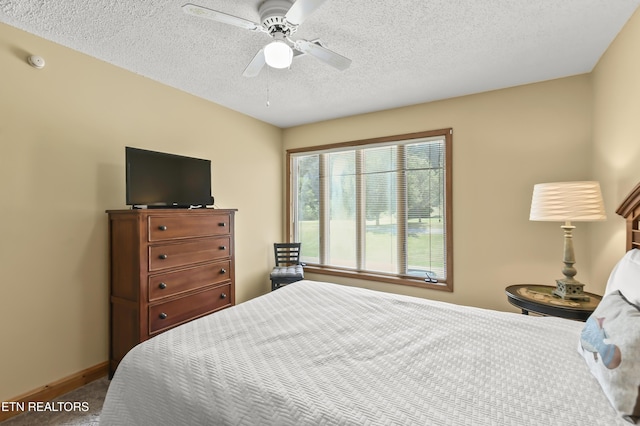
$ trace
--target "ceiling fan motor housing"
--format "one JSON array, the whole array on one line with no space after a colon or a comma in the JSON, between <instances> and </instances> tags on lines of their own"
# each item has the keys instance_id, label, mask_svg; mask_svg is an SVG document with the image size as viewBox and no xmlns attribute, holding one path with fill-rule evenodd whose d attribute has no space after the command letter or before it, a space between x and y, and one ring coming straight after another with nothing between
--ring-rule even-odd
<instances>
[{"instance_id":1,"label":"ceiling fan motor housing","mask_svg":"<svg viewBox=\"0 0 640 426\"><path fill-rule=\"evenodd\" d=\"M287 36L295 32L298 26L290 24L286 21L285 16L288 11L292 6L292 2L285 0L267 0L259 6L260 21L263 26L267 29L269 34L281 33Z\"/></svg>"}]
</instances>

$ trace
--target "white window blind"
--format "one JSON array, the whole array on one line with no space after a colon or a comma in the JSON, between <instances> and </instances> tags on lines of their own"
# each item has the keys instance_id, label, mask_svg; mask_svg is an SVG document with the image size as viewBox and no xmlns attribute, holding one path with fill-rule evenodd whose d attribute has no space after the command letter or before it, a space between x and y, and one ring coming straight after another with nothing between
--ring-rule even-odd
<instances>
[{"instance_id":1,"label":"white window blind","mask_svg":"<svg viewBox=\"0 0 640 426\"><path fill-rule=\"evenodd\" d=\"M447 139L451 135L443 131L441 135L334 147L290 153L291 181L291 222L293 239L302 243L302 259L307 265L338 270L415 279L421 281L446 283L448 276L448 251L451 241L447 238L448 212L447 185L450 185L447 167Z\"/></svg>"}]
</instances>

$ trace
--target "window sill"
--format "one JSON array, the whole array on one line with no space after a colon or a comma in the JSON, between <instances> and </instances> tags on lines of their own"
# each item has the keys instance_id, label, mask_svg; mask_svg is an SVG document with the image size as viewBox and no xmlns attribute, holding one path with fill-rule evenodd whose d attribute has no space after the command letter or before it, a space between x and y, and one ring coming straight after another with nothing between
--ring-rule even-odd
<instances>
[{"instance_id":1,"label":"window sill","mask_svg":"<svg viewBox=\"0 0 640 426\"><path fill-rule=\"evenodd\" d=\"M453 292L453 287L451 283L445 282L431 283L425 282L423 278L406 276L397 276L378 273L358 271L346 269L323 267L316 265L306 264L304 268L305 272L316 274L328 275L356 279L380 282L431 289L449 292Z\"/></svg>"}]
</instances>

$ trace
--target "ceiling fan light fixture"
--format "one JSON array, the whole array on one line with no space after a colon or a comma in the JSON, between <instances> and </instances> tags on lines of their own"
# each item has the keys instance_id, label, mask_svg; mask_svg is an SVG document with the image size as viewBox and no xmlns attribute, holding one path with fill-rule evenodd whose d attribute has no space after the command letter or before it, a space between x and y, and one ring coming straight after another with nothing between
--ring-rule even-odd
<instances>
[{"instance_id":1,"label":"ceiling fan light fixture","mask_svg":"<svg viewBox=\"0 0 640 426\"><path fill-rule=\"evenodd\" d=\"M264 55L266 64L273 68L280 69L287 68L291 65L293 57L293 52L290 46L282 40L275 40L264 47Z\"/></svg>"}]
</instances>

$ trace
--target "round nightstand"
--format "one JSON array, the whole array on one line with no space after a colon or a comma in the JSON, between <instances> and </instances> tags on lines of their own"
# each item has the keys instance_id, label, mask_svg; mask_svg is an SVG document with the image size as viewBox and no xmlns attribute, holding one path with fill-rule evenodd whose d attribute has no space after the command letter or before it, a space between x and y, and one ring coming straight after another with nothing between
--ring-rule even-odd
<instances>
[{"instance_id":1,"label":"round nightstand","mask_svg":"<svg viewBox=\"0 0 640 426\"><path fill-rule=\"evenodd\" d=\"M521 309L523 314L527 314L531 312L546 316L552 316L582 321L586 321L591 314L595 309L601 300L601 296L594 294L585 292L586 295L590 297L590 301L563 299L551 293L557 287L551 286L528 284L508 286L505 290L509 302L513 305Z\"/></svg>"}]
</instances>

